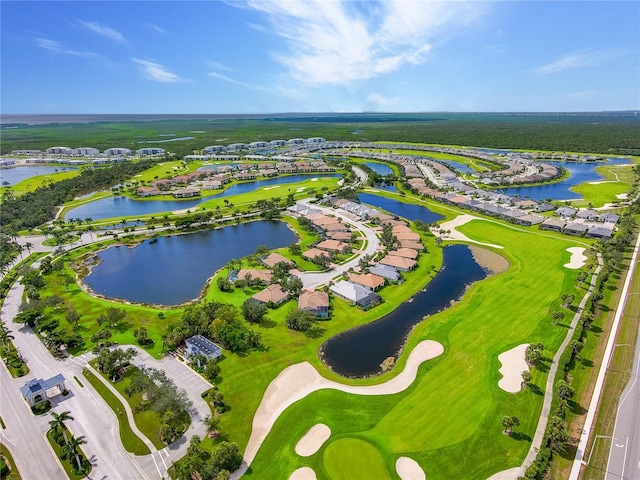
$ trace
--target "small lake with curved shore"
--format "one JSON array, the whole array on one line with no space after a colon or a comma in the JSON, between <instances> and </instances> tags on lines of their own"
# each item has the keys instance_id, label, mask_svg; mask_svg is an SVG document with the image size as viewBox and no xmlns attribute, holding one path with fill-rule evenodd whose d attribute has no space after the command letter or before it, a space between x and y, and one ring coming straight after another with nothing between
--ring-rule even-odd
<instances>
[{"instance_id":1,"label":"small lake with curved shore","mask_svg":"<svg viewBox=\"0 0 640 480\"><path fill-rule=\"evenodd\" d=\"M284 222L261 220L195 233L162 237L152 240L146 240L133 247L110 247L96 253L98 262L84 279L84 283L95 293L110 298L124 300L128 302L172 306L198 298L207 280L218 270L226 265L230 259L243 257L253 253L259 245L265 245L270 249L283 247L296 242L297 238Z\"/></svg>"},{"instance_id":2,"label":"small lake with curved shore","mask_svg":"<svg viewBox=\"0 0 640 480\"><path fill-rule=\"evenodd\" d=\"M488 274L474 259L471 249L465 245L459 244L449 246L443 249L443 266L423 290L417 293L410 302L404 302L392 312L373 322L342 333L327 340L321 347L321 358L331 370L343 376L355 378L376 375L383 372L381 364L391 357L396 361L410 331L427 317L444 309L462 296L469 285L485 278ZM380 294L384 299L384 289Z\"/></svg>"},{"instance_id":3,"label":"small lake with curved shore","mask_svg":"<svg viewBox=\"0 0 640 480\"><path fill-rule=\"evenodd\" d=\"M319 177L325 177L340 178L341 174L323 174L317 173L312 175L295 175L278 177L235 184L218 194L189 200L138 200L127 197L109 197L77 207L66 213L65 219L76 218L91 218L95 220L123 217L152 215L158 213L194 208L201 203L214 199L227 197L253 191L261 188L283 184L296 183ZM289 192L274 190L274 196L285 197Z\"/></svg>"},{"instance_id":4,"label":"small lake with curved shore","mask_svg":"<svg viewBox=\"0 0 640 480\"><path fill-rule=\"evenodd\" d=\"M376 173L383 176L390 175L394 173L392 169L392 168L387 165L382 163L372 162L363 162L364 165L368 167Z\"/></svg>"},{"instance_id":5,"label":"small lake with curved shore","mask_svg":"<svg viewBox=\"0 0 640 480\"><path fill-rule=\"evenodd\" d=\"M426 207L419 205L405 203L394 199L372 194L359 193L358 197L361 202L372 206L381 208L391 213L412 221L419 220L429 223L436 222L444 218L444 216L433 212Z\"/></svg>"},{"instance_id":6,"label":"small lake with curved shore","mask_svg":"<svg viewBox=\"0 0 640 480\"><path fill-rule=\"evenodd\" d=\"M600 166L630 163L629 159L621 158L609 158L607 162L562 162L544 161L555 165L559 165L565 168L571 176L559 182L548 184L517 187L512 187L504 189L495 189L499 193L503 193L507 195L514 195L531 198L532 200L541 201L549 198L555 200L564 200L583 199L582 195L571 190L571 187L587 182L605 180L602 176L595 171L596 167Z\"/></svg>"},{"instance_id":7,"label":"small lake with curved shore","mask_svg":"<svg viewBox=\"0 0 640 480\"><path fill-rule=\"evenodd\" d=\"M8 182L12 186L26 179L43 175L49 175L61 172L77 170L75 167L61 166L28 165L30 166L26 166L6 167L0 168L0 183Z\"/></svg>"}]
</instances>

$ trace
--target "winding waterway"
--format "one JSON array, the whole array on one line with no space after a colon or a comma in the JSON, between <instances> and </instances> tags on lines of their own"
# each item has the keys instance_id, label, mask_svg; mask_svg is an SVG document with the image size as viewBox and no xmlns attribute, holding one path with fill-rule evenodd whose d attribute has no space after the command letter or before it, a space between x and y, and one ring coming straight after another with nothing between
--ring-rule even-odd
<instances>
[{"instance_id":1,"label":"winding waterway","mask_svg":"<svg viewBox=\"0 0 640 480\"><path fill-rule=\"evenodd\" d=\"M353 329L328 339L321 348L321 358L335 372L346 377L361 377L375 375L381 373L381 364L389 357L397 358L411 329L427 316L432 315L448 307L452 301L459 299L469 285L486 277L486 272L476 263L467 245L452 245L443 249L443 267L425 288L414 296L412 301L403 303L392 312L373 322Z\"/></svg>"},{"instance_id":2,"label":"winding waterway","mask_svg":"<svg viewBox=\"0 0 640 480\"><path fill-rule=\"evenodd\" d=\"M607 163L599 162L548 162L556 165L560 165L569 171L570 176L560 182L548 184L506 188L495 190L508 195L516 195L524 197L528 197L534 200L545 200L549 198L555 200L570 200L583 198L582 195L571 190L571 187L587 182L596 181L602 181L603 177L595 171L596 167L606 165L612 165L630 163L629 159L619 158L610 158Z\"/></svg>"},{"instance_id":3,"label":"winding waterway","mask_svg":"<svg viewBox=\"0 0 640 480\"><path fill-rule=\"evenodd\" d=\"M177 305L196 298L200 295L207 279L227 264L230 259L244 257L254 252L259 245L266 245L269 249L284 247L297 241L296 236L283 222L262 220L196 233L164 237L145 241L134 247L111 247L97 253L100 262L83 281L96 293L104 296L133 302L163 305Z\"/></svg>"},{"instance_id":4,"label":"winding waterway","mask_svg":"<svg viewBox=\"0 0 640 480\"><path fill-rule=\"evenodd\" d=\"M76 170L74 167L62 166L54 166L33 165L29 166L23 166L0 168L0 183L7 182L12 185L14 185L26 179L37 176L45 175L49 175L60 172Z\"/></svg>"},{"instance_id":5,"label":"winding waterway","mask_svg":"<svg viewBox=\"0 0 640 480\"><path fill-rule=\"evenodd\" d=\"M206 201L250 192L262 188L270 187L274 189L273 196L285 197L290 192L276 189L278 185L301 182L319 177L339 178L340 174L315 174L311 175L292 175L234 184L217 195L208 196L192 200L136 200L126 197L109 197L77 207L66 213L65 219L76 218L91 218L95 220L134 216L142 216L177 210L193 208Z\"/></svg>"},{"instance_id":6,"label":"winding waterway","mask_svg":"<svg viewBox=\"0 0 640 480\"><path fill-rule=\"evenodd\" d=\"M429 223L436 222L444 218L442 215L433 212L424 206L406 203L393 199L377 195L362 193L357 194L361 202L386 210L394 214L412 221L419 220Z\"/></svg>"}]
</instances>

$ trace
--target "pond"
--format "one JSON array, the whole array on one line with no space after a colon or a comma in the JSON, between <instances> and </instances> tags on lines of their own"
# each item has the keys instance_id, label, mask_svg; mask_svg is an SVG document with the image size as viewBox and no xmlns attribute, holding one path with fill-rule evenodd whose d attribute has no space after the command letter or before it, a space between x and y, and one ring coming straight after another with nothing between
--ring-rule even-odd
<instances>
[{"instance_id":1,"label":"pond","mask_svg":"<svg viewBox=\"0 0 640 480\"><path fill-rule=\"evenodd\" d=\"M10 185L14 185L26 179L37 176L44 175L49 175L60 172L76 170L76 168L59 166L51 166L33 165L31 166L22 166L6 168L0 168L0 183L9 182Z\"/></svg>"},{"instance_id":2,"label":"pond","mask_svg":"<svg viewBox=\"0 0 640 480\"><path fill-rule=\"evenodd\" d=\"M372 162L364 162L363 164L368 167L376 173L383 176L390 175L394 173L391 167L387 165L382 163Z\"/></svg>"},{"instance_id":3,"label":"pond","mask_svg":"<svg viewBox=\"0 0 640 480\"><path fill-rule=\"evenodd\" d=\"M76 218L91 218L95 220L110 218L151 215L159 213L192 208L208 200L250 192L258 189L283 184L300 182L319 177L328 177L339 178L340 174L316 174L312 175L293 175L266 179L235 184L218 194L189 200L137 200L126 197L109 197L74 208L65 214L65 219ZM289 191L274 190L274 196L286 197Z\"/></svg>"},{"instance_id":4,"label":"pond","mask_svg":"<svg viewBox=\"0 0 640 480\"><path fill-rule=\"evenodd\" d=\"M437 159L438 162L440 162L446 166L451 167L455 169L461 173L469 173L473 174L477 172L469 166L463 163L451 160L441 159Z\"/></svg>"},{"instance_id":5,"label":"pond","mask_svg":"<svg viewBox=\"0 0 640 480\"><path fill-rule=\"evenodd\" d=\"M429 223L437 222L445 217L436 213L423 206L412 204L404 203L397 200L371 194L359 193L358 197L362 203L369 204L383 209L394 214L412 221L419 220Z\"/></svg>"},{"instance_id":6,"label":"pond","mask_svg":"<svg viewBox=\"0 0 640 480\"><path fill-rule=\"evenodd\" d=\"M403 303L392 312L373 322L342 333L327 340L321 348L321 358L335 372L346 377L363 377L382 373L380 364L390 357L397 359L408 335L414 326L423 321L425 316L432 315L448 307L451 301L459 299L464 293L467 286L486 277L486 272L476 263L467 245L452 245L443 249L443 267L425 288L414 296L412 301Z\"/></svg>"},{"instance_id":7,"label":"pond","mask_svg":"<svg viewBox=\"0 0 640 480\"><path fill-rule=\"evenodd\" d=\"M253 253L259 245L265 245L270 249L284 247L297 241L296 236L284 222L262 220L202 232L158 238L154 240L146 240L133 248L113 246L97 253L100 262L83 281L96 293L104 296L133 302L163 305L176 305L198 298L208 278L234 258L240 258Z\"/></svg>"},{"instance_id":8,"label":"pond","mask_svg":"<svg viewBox=\"0 0 640 480\"><path fill-rule=\"evenodd\" d=\"M567 179L552 184L514 187L495 190L508 195L517 195L523 197L528 197L534 200L545 200L548 198L555 200L564 200L581 199L583 196L569 189L572 187L587 182L603 180L603 177L595 171L596 167L609 164L620 164L629 163L629 159L609 159L609 162L548 162L556 165L560 165L569 171L570 175Z\"/></svg>"}]
</instances>

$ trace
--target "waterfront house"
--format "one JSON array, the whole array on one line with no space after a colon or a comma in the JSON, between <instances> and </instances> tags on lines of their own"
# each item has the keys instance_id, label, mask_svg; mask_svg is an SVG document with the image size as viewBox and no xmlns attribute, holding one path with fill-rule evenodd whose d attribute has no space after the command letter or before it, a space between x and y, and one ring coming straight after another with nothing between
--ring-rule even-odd
<instances>
[{"instance_id":1,"label":"waterfront house","mask_svg":"<svg viewBox=\"0 0 640 480\"><path fill-rule=\"evenodd\" d=\"M283 290L279 284L273 284L268 286L268 287L252 296L251 298L261 303L279 305L285 301L286 301L288 297L288 293Z\"/></svg>"},{"instance_id":2,"label":"waterfront house","mask_svg":"<svg viewBox=\"0 0 640 480\"><path fill-rule=\"evenodd\" d=\"M368 274L349 274L349 281L358 285L360 285L372 291L376 291L380 288L385 285L385 279L375 274L370 273Z\"/></svg>"},{"instance_id":3,"label":"waterfront house","mask_svg":"<svg viewBox=\"0 0 640 480\"><path fill-rule=\"evenodd\" d=\"M351 282L342 280L329 288L331 292L340 298L363 309L367 309L372 307L379 303L381 300L380 296L367 289L366 288Z\"/></svg>"},{"instance_id":4,"label":"waterfront house","mask_svg":"<svg viewBox=\"0 0 640 480\"><path fill-rule=\"evenodd\" d=\"M406 258L395 256L389 254L380 260L379 263L393 267L401 271L405 271L406 272L412 270L417 265L416 261Z\"/></svg>"},{"instance_id":5,"label":"waterfront house","mask_svg":"<svg viewBox=\"0 0 640 480\"><path fill-rule=\"evenodd\" d=\"M391 255L400 257L407 258L414 260L418 257L418 251L415 250L410 248L398 248L400 249L388 251L388 254Z\"/></svg>"},{"instance_id":6,"label":"waterfront house","mask_svg":"<svg viewBox=\"0 0 640 480\"><path fill-rule=\"evenodd\" d=\"M306 310L310 312L319 318L328 318L329 314L329 296L326 292L305 290L300 293L298 304L298 308Z\"/></svg>"},{"instance_id":7,"label":"waterfront house","mask_svg":"<svg viewBox=\"0 0 640 480\"><path fill-rule=\"evenodd\" d=\"M280 254L276 253L272 253L260 259L263 264L270 268L274 268L275 264L283 262L289 264L293 266L295 265L293 261L287 258Z\"/></svg>"},{"instance_id":8,"label":"waterfront house","mask_svg":"<svg viewBox=\"0 0 640 480\"><path fill-rule=\"evenodd\" d=\"M396 269L392 267L387 265L378 264L369 268L369 272L373 274L387 279L393 282L397 282L401 278L399 273Z\"/></svg>"}]
</instances>

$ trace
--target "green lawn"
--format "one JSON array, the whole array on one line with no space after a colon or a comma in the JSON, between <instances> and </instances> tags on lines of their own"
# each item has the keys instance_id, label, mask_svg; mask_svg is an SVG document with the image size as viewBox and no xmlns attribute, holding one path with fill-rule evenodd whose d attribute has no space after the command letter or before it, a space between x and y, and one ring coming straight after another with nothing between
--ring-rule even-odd
<instances>
[{"instance_id":1,"label":"green lawn","mask_svg":"<svg viewBox=\"0 0 640 480\"><path fill-rule=\"evenodd\" d=\"M430 479L485 479L496 471L518 465L524 457L537 422L542 399L535 388L513 395L498 389L498 354L522 343L543 342L547 349L546 356L550 357L566 333L565 327L551 324L550 312L559 309L560 295L565 292L575 292L575 271L562 268L570 256L565 249L575 243L511 229L494 223L475 221L460 228L464 233L475 240L505 245L503 253L511 263L510 271L475 284L459 303L419 324L414 330L396 368L388 375L362 382L369 383L385 380L402 369L408 353L421 339L434 339L445 345L445 354L420 367L418 379L405 391L392 396L364 397L333 391L315 392L292 406L279 418L252 465L252 471L287 478L292 465L313 467L319 478L332 478L323 460L317 455L303 460L292 451L298 440L314 423L326 423L337 438L354 435L376 446L389 468L399 456L407 455L419 462ZM517 415L522 423L513 436L503 436L500 421L504 415ZM546 379L544 372L535 371L532 383L542 388ZM345 314L336 308L333 318L340 319ZM332 376L322 368L323 375Z\"/></svg>"},{"instance_id":2,"label":"green lawn","mask_svg":"<svg viewBox=\"0 0 640 480\"><path fill-rule=\"evenodd\" d=\"M593 207L600 207L607 203L620 202L616 195L629 192L632 186L634 175L631 167L615 167L608 165L596 167L596 171L606 178L602 179L608 183L598 183L594 184L587 182L573 187L570 189L582 195L584 199L578 202L573 202L574 205L581 206L587 206L590 202Z\"/></svg>"},{"instance_id":3,"label":"green lawn","mask_svg":"<svg viewBox=\"0 0 640 480\"><path fill-rule=\"evenodd\" d=\"M77 472L77 465L75 457L71 457L71 459L63 458L62 448L54 439L52 430L48 430L46 434L47 441L48 441L58 458L70 480L79 480L86 477L92 471L92 465L88 460L81 447L78 448L78 452L80 457L80 462L83 466L87 465L88 467L86 471L82 472ZM70 438L70 432L64 427L63 427L66 431L67 438Z\"/></svg>"},{"instance_id":4,"label":"green lawn","mask_svg":"<svg viewBox=\"0 0 640 480\"><path fill-rule=\"evenodd\" d=\"M132 410L136 425L141 432L152 442L157 449L163 449L166 445L161 441L160 429L162 425L162 420L156 413L150 410L136 411L136 408L143 402L142 397L142 393L137 393L130 397L125 392L131 381L131 377L137 368L130 365L122 379L112 384L127 401Z\"/></svg>"},{"instance_id":5,"label":"green lawn","mask_svg":"<svg viewBox=\"0 0 640 480\"><path fill-rule=\"evenodd\" d=\"M20 480L22 478L19 473L16 466L11 454L7 448L2 444L0 444L0 455L5 463L7 464L10 469L11 474L15 475L16 480Z\"/></svg>"},{"instance_id":6,"label":"green lawn","mask_svg":"<svg viewBox=\"0 0 640 480\"><path fill-rule=\"evenodd\" d=\"M123 445L126 450L136 455L145 455L151 453L147 446L132 430L128 420L124 406L120 400L89 370L83 370L83 375L95 389L110 407L118 419L120 436Z\"/></svg>"},{"instance_id":7,"label":"green lawn","mask_svg":"<svg viewBox=\"0 0 640 480\"><path fill-rule=\"evenodd\" d=\"M4 194L5 190L10 189L13 191L14 196L19 196L35 190L39 187L50 183L54 183L77 176L82 172L79 168L75 170L63 171L45 175L40 175L28 178L8 187L0 187L0 197Z\"/></svg>"},{"instance_id":8,"label":"green lawn","mask_svg":"<svg viewBox=\"0 0 640 480\"><path fill-rule=\"evenodd\" d=\"M381 480L391 479L392 478L386 465L384 459L375 446L363 440L355 438L341 438L331 443L325 450L323 456L323 461L328 477L333 480L368 480L372 479Z\"/></svg>"}]
</instances>

